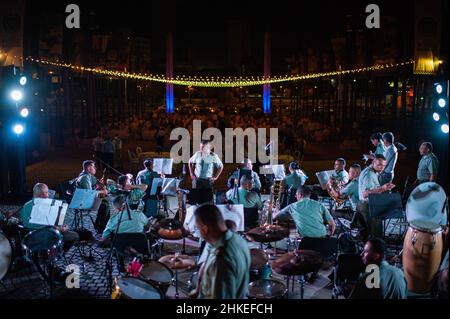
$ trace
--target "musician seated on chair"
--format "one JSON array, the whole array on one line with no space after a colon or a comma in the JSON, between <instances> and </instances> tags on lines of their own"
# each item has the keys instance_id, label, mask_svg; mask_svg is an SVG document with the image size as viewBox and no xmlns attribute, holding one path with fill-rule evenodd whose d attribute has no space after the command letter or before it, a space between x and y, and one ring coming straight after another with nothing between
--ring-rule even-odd
<instances>
[{"instance_id":1,"label":"musician seated on chair","mask_svg":"<svg viewBox=\"0 0 450 319\"><path fill-rule=\"evenodd\" d=\"M347 171L345 170L346 162L344 158L339 158L335 160L334 167L334 172L331 177L337 181L344 183L342 184L347 184L349 180L349 176ZM331 179L327 182L331 184Z\"/></svg>"},{"instance_id":2,"label":"musician seated on chair","mask_svg":"<svg viewBox=\"0 0 450 319\"><path fill-rule=\"evenodd\" d=\"M287 190L290 195L287 199L286 203L289 204L295 201L296 191L299 187L305 184L307 177L296 162L291 162L288 167L290 174L283 179L282 184L283 189Z\"/></svg>"},{"instance_id":3,"label":"musician seated on chair","mask_svg":"<svg viewBox=\"0 0 450 319\"><path fill-rule=\"evenodd\" d=\"M259 176L257 172L253 171L253 165L252 161L248 158L246 158L241 162L241 166L240 168L235 170L230 176L227 182L228 189L229 188L233 187L233 183L237 183L239 178L241 177L240 174L240 169L241 169L250 171L251 172L251 176L253 180L253 190L255 190L259 191L261 188L261 184Z\"/></svg>"},{"instance_id":4,"label":"musician seated on chair","mask_svg":"<svg viewBox=\"0 0 450 319\"><path fill-rule=\"evenodd\" d=\"M150 225L149 220L141 211L134 209L130 208L127 204L127 198L123 195L118 195L113 201L113 207L117 213L109 219L109 220L102 235L101 246L105 246L108 242L112 235L116 233L120 234L123 233L144 233L148 230ZM120 227L117 229L118 225Z\"/></svg>"},{"instance_id":5,"label":"musician seated on chair","mask_svg":"<svg viewBox=\"0 0 450 319\"><path fill-rule=\"evenodd\" d=\"M406 299L407 295L407 285L405 277L403 273L399 268L390 265L385 260L385 255L386 249L385 244L380 238L372 238L367 241L361 254L362 260L365 266L369 266L376 267L377 270L370 272L362 274L359 279L349 298L352 299ZM368 287L368 282L374 285L373 287ZM378 276L376 275L378 270ZM372 276L372 278L367 277Z\"/></svg>"},{"instance_id":6,"label":"musician seated on chair","mask_svg":"<svg viewBox=\"0 0 450 319\"><path fill-rule=\"evenodd\" d=\"M237 190L235 189L230 189L226 194L227 200L232 202L234 204L242 204L246 208L254 208L261 209L263 205L260 196L256 192L252 191L253 187L253 183L252 179L247 175L243 175L240 180L240 186Z\"/></svg>"},{"instance_id":7,"label":"musician seated on chair","mask_svg":"<svg viewBox=\"0 0 450 319\"><path fill-rule=\"evenodd\" d=\"M343 189L337 190L331 187L330 190L334 196L339 197L348 196L350 202L352 207L353 211L356 211L356 208L359 201L359 192L358 183L359 177L361 173L361 166L358 164L353 164L349 170L349 177L350 181Z\"/></svg>"},{"instance_id":8,"label":"musician seated on chair","mask_svg":"<svg viewBox=\"0 0 450 319\"><path fill-rule=\"evenodd\" d=\"M102 179L98 180L95 176L97 170L95 162L91 160L87 160L82 163L83 170L77 178L77 188L83 189L94 190L98 190L98 197L105 197L108 192L107 188L101 186L104 182ZM105 226L106 222L109 218L109 207L108 202L104 199L98 210L95 222L94 223L94 227L98 233L102 232Z\"/></svg>"},{"instance_id":9,"label":"musician seated on chair","mask_svg":"<svg viewBox=\"0 0 450 319\"><path fill-rule=\"evenodd\" d=\"M147 159L143 161L144 166L144 170L139 171L136 177L136 184L140 184L147 185L147 191L151 189L152 183L154 178L158 178L159 174L158 173L153 171L152 168L153 168L153 164L151 159Z\"/></svg>"},{"instance_id":10,"label":"musician seated on chair","mask_svg":"<svg viewBox=\"0 0 450 319\"><path fill-rule=\"evenodd\" d=\"M333 218L326 207L320 202L310 199L311 191L307 186L300 186L297 190L296 194L297 202L291 204L273 215L273 218L280 220L285 219L289 214L294 221L298 232L301 237L322 238L327 236L327 225L330 237L334 234L336 226Z\"/></svg>"},{"instance_id":11,"label":"musician seated on chair","mask_svg":"<svg viewBox=\"0 0 450 319\"><path fill-rule=\"evenodd\" d=\"M145 191L146 191L148 186L144 184L133 185L131 182L132 180L132 176L128 174L119 176L118 180L117 185L118 190L125 191L129 192L128 196L128 200L129 204L133 210L138 208L143 209L143 205L142 198L146 195Z\"/></svg>"},{"instance_id":12,"label":"musician seated on chair","mask_svg":"<svg viewBox=\"0 0 450 319\"><path fill-rule=\"evenodd\" d=\"M29 222L31 214L33 207L33 200L29 200L23 207L19 212L20 218L22 221L24 227L30 230L34 230L46 227L49 227L44 225L33 224ZM61 233L63 237L64 245L64 251L68 251L79 239L78 233L69 230L67 225L61 226L55 226ZM33 188L33 198L49 198L49 190L47 185L43 183L36 183Z\"/></svg>"}]
</instances>

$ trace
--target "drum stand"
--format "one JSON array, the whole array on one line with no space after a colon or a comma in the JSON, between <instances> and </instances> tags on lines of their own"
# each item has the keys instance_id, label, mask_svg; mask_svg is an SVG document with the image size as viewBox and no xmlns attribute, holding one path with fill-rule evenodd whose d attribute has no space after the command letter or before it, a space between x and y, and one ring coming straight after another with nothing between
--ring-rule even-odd
<instances>
[{"instance_id":1,"label":"drum stand","mask_svg":"<svg viewBox=\"0 0 450 319\"><path fill-rule=\"evenodd\" d=\"M300 275L297 280L297 283L299 283L300 289L300 299L304 299L304 285L306 281L304 275ZM294 292L295 282L295 276L288 276L290 277L286 277L286 287L288 292L289 290L289 283L292 279L292 289L291 287L292 292Z\"/></svg>"}]
</instances>

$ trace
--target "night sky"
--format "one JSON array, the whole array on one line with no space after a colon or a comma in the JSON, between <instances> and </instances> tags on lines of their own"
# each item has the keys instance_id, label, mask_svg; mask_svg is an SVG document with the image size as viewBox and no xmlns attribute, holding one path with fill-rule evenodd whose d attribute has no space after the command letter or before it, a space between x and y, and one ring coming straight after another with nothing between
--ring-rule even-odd
<instances>
[{"instance_id":1,"label":"night sky","mask_svg":"<svg viewBox=\"0 0 450 319\"><path fill-rule=\"evenodd\" d=\"M163 60L166 30L172 29L174 33L175 56L185 54L190 55L195 63L207 62L220 64L226 62L227 39L230 21L237 21L249 27L249 41L252 48L251 54L259 61L262 57L264 30L270 30L272 38L272 59L274 63L293 52L309 47L329 48L330 38L345 35L345 18L347 14L358 14L365 15L365 6L370 3L377 3L380 7L382 15L391 15L399 17L402 25L412 17L412 0L394 1L326 1L322 0L306 1L273 1L263 4L259 1L139 1L135 0L121 1L93 1L80 0L76 1L53 1L39 2L44 10L64 12L65 6L70 3L79 4L82 15L82 28L93 24L98 25L100 31L113 31L121 27L132 28L134 35L150 37L152 44L152 60ZM95 17L88 14L95 11Z\"/></svg>"}]
</instances>

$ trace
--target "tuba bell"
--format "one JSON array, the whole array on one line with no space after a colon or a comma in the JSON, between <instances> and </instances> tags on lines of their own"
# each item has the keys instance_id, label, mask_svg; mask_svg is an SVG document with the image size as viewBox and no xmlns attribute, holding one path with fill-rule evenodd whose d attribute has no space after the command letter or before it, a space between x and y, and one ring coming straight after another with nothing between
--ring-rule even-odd
<instances>
[{"instance_id":1,"label":"tuba bell","mask_svg":"<svg viewBox=\"0 0 450 319\"><path fill-rule=\"evenodd\" d=\"M326 187L328 192L328 193L335 203L337 208L343 205L344 203L348 198L348 196L340 196L335 193L339 194L341 190L345 188L345 183L341 180L340 180L335 177L331 177L329 182Z\"/></svg>"}]
</instances>

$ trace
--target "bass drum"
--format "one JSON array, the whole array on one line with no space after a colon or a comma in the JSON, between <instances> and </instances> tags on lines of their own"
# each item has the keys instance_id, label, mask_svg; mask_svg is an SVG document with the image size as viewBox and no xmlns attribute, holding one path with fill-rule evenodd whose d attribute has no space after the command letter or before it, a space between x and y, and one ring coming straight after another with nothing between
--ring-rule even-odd
<instances>
[{"instance_id":1,"label":"bass drum","mask_svg":"<svg viewBox=\"0 0 450 319\"><path fill-rule=\"evenodd\" d=\"M12 247L7 237L1 232L0 233L0 281L4 278L8 271L10 267L12 259Z\"/></svg>"},{"instance_id":2,"label":"bass drum","mask_svg":"<svg viewBox=\"0 0 450 319\"><path fill-rule=\"evenodd\" d=\"M416 221L411 223L409 227L404 240L402 260L404 272L407 281L408 289L413 292L420 293L427 293L431 290L435 276L438 271L442 256L443 246L441 228L438 224L422 223Z\"/></svg>"}]
</instances>

